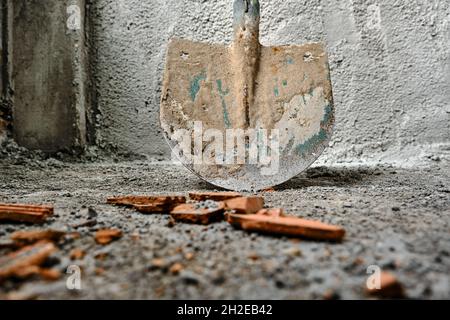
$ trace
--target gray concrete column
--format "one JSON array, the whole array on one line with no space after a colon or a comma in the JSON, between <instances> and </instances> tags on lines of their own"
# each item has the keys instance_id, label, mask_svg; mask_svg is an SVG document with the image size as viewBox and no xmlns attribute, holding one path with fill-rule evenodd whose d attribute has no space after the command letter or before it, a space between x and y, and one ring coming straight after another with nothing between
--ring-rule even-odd
<instances>
[{"instance_id":1,"label":"gray concrete column","mask_svg":"<svg viewBox=\"0 0 450 320\"><path fill-rule=\"evenodd\" d=\"M85 9L85 0L5 0L10 3L11 25L12 74L13 104L13 136L19 144L31 149L39 149L47 152L51 152L83 146L86 142L86 58L84 25Z\"/></svg>"},{"instance_id":2,"label":"gray concrete column","mask_svg":"<svg viewBox=\"0 0 450 320\"><path fill-rule=\"evenodd\" d=\"M0 144L7 138L8 129L7 129L10 124L11 116L10 89L9 85L10 81L10 64L8 63L9 57L9 48L8 43L9 37L8 20L9 22L8 9L8 1L2 0L0 2Z\"/></svg>"}]
</instances>

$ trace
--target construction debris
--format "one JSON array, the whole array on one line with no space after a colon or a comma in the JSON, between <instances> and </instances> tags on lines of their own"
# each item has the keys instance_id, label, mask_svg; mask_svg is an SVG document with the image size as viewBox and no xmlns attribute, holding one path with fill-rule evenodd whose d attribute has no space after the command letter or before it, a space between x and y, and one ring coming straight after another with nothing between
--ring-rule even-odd
<instances>
[{"instance_id":1,"label":"construction debris","mask_svg":"<svg viewBox=\"0 0 450 320\"><path fill-rule=\"evenodd\" d=\"M134 207L138 211L142 213L168 213L174 209L178 205L186 203L186 197L182 196L125 196L123 197L115 197L107 199L107 203L117 205L130 207Z\"/></svg>"},{"instance_id":2,"label":"construction debris","mask_svg":"<svg viewBox=\"0 0 450 320\"><path fill-rule=\"evenodd\" d=\"M217 202L210 200L205 201L192 204L183 204L176 207L171 213L171 217L173 217L175 221L178 221L188 223L202 224L205 225L223 220L223 215L225 208L225 204L222 202Z\"/></svg>"},{"instance_id":3,"label":"construction debris","mask_svg":"<svg viewBox=\"0 0 450 320\"><path fill-rule=\"evenodd\" d=\"M42 240L54 241L55 242L59 241L63 237L65 236L66 232L55 230L50 229L46 230L42 230L20 231L14 232L11 236L11 240L13 240L18 246L22 246L32 244Z\"/></svg>"},{"instance_id":4,"label":"construction debris","mask_svg":"<svg viewBox=\"0 0 450 320\"><path fill-rule=\"evenodd\" d=\"M244 230L265 233L299 237L316 240L341 241L345 235L345 230L340 227L321 223L323 222L307 220L291 216L287 217L278 217L255 214L246 215L238 214L227 214L227 221L234 226Z\"/></svg>"},{"instance_id":5,"label":"construction debris","mask_svg":"<svg viewBox=\"0 0 450 320\"><path fill-rule=\"evenodd\" d=\"M30 267L25 267L20 269L15 272L13 276L20 279L25 279L29 278L33 276L39 276L45 280L50 281L54 281L58 280L61 276L61 272L59 270L53 269L40 268L39 266L28 266Z\"/></svg>"},{"instance_id":6,"label":"construction debris","mask_svg":"<svg viewBox=\"0 0 450 320\"><path fill-rule=\"evenodd\" d=\"M61 278L61 273L59 270L53 269L48 269L40 268L39 275L44 279L48 281L55 281Z\"/></svg>"},{"instance_id":7,"label":"construction debris","mask_svg":"<svg viewBox=\"0 0 450 320\"><path fill-rule=\"evenodd\" d=\"M260 197L238 197L240 198L236 198L229 200L225 201L226 209L229 210L233 210L237 213L244 214L252 214L257 212L264 208L264 198Z\"/></svg>"},{"instance_id":8,"label":"construction debris","mask_svg":"<svg viewBox=\"0 0 450 320\"><path fill-rule=\"evenodd\" d=\"M175 275L179 274L184 268L182 264L178 263L176 263L169 268L169 272Z\"/></svg>"},{"instance_id":9,"label":"construction debris","mask_svg":"<svg viewBox=\"0 0 450 320\"><path fill-rule=\"evenodd\" d=\"M70 259L73 260L79 260L83 259L86 253L81 249L73 249L70 253Z\"/></svg>"},{"instance_id":10,"label":"construction debris","mask_svg":"<svg viewBox=\"0 0 450 320\"><path fill-rule=\"evenodd\" d=\"M6 256L0 258L0 279L4 279L12 276L29 273L33 270L31 269L27 271L25 269L36 266L40 266L49 256L57 250L57 249L53 243L46 241L41 241L33 245L25 247L21 249Z\"/></svg>"},{"instance_id":11,"label":"construction debris","mask_svg":"<svg viewBox=\"0 0 450 320\"><path fill-rule=\"evenodd\" d=\"M194 201L207 201L205 200L222 201L229 200L235 198L241 197L243 196L239 193L235 192L193 192L189 193L189 198Z\"/></svg>"},{"instance_id":12,"label":"construction debris","mask_svg":"<svg viewBox=\"0 0 450 320\"><path fill-rule=\"evenodd\" d=\"M382 298L391 299L399 299L405 297L405 292L403 286L394 275L388 272L383 271L380 275L380 288L366 289L366 293L371 296L374 296Z\"/></svg>"},{"instance_id":13,"label":"construction debris","mask_svg":"<svg viewBox=\"0 0 450 320\"><path fill-rule=\"evenodd\" d=\"M281 217L285 216L284 211L282 208L271 208L269 209L264 209L260 210L255 214L260 215L275 217Z\"/></svg>"},{"instance_id":14,"label":"construction debris","mask_svg":"<svg viewBox=\"0 0 450 320\"><path fill-rule=\"evenodd\" d=\"M54 210L53 206L39 205L12 204L5 204L1 203L0 206L0 221L16 222L29 223L43 223L49 216L53 215Z\"/></svg>"},{"instance_id":15,"label":"construction debris","mask_svg":"<svg viewBox=\"0 0 450 320\"><path fill-rule=\"evenodd\" d=\"M115 229L104 229L96 232L95 237L95 239L97 243L102 245L106 245L110 243L115 240L119 239L123 236L122 231Z\"/></svg>"}]
</instances>

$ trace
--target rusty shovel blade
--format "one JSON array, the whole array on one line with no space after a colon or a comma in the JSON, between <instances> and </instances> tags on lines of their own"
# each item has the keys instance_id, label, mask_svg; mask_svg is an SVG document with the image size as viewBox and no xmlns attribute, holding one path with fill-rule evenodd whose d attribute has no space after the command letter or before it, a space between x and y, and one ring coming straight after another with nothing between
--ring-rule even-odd
<instances>
[{"instance_id":1,"label":"rusty shovel blade","mask_svg":"<svg viewBox=\"0 0 450 320\"><path fill-rule=\"evenodd\" d=\"M234 0L234 43L230 46L202 43L172 38L168 46L167 59L162 92L160 115L161 125L165 136L174 153L187 168L208 182L226 189L241 191L255 191L265 189L282 183L301 173L313 163L328 145L334 125L334 108L327 54L322 44L316 43L270 47L263 47L259 41L260 6L258 0Z\"/></svg>"}]
</instances>

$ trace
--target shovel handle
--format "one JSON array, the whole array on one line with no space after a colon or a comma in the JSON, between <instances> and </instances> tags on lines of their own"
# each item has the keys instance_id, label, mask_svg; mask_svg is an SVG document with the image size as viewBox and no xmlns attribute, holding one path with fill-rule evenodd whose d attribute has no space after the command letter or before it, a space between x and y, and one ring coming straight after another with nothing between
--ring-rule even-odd
<instances>
[{"instance_id":1,"label":"shovel handle","mask_svg":"<svg viewBox=\"0 0 450 320\"><path fill-rule=\"evenodd\" d=\"M259 66L260 52L259 32L260 12L260 5L258 0L235 0L234 5L234 42L232 47L233 57L233 62L236 72L235 87L237 106L236 111L239 122L235 124L235 128L249 128L252 124L251 118L252 110L254 106L255 82Z\"/></svg>"},{"instance_id":2,"label":"shovel handle","mask_svg":"<svg viewBox=\"0 0 450 320\"><path fill-rule=\"evenodd\" d=\"M234 0L234 24L235 33L240 30L249 31L259 34L260 11L260 7L259 0Z\"/></svg>"}]
</instances>

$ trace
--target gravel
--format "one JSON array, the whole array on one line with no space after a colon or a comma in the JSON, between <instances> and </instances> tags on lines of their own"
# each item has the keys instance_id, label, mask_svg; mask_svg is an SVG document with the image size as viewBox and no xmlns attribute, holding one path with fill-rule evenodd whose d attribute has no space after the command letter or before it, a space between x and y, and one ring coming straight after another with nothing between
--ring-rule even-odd
<instances>
[{"instance_id":1,"label":"gravel","mask_svg":"<svg viewBox=\"0 0 450 320\"><path fill-rule=\"evenodd\" d=\"M78 265L82 270L82 291L70 291L65 285L69 273L56 282L45 282L35 278L25 281L7 281L0 286L0 294L24 298L57 299L312 299L333 298L348 299L363 298L368 266L375 265L394 274L403 284L409 298L450 299L450 172L448 163L443 161L412 169L403 169L385 165L376 166L316 167L269 192L262 193L268 206L284 207L287 213L343 226L347 232L345 242L338 244L259 235L236 230L225 222L204 226L177 223L172 226L168 215L143 215L131 209L106 205L106 198L113 195L144 194L172 194L183 195L191 191L211 191L215 188L176 165L155 160L123 162L110 161L93 163L54 161L38 159L22 161L20 157L0 162L0 202L54 203L56 216L43 226L11 224L0 224L0 243L8 240L11 233L17 230L58 227L82 233L80 238L65 241L55 255L54 266L64 273L69 264ZM105 247L95 244L94 231L101 228L118 228L125 234L122 238ZM76 248L84 249L87 253L83 260L71 261L68 253ZM95 219L97 225L75 229L73 225ZM184 268L175 274L168 271L177 262ZM163 259L164 267L154 266L154 259ZM10 251L0 248L1 255Z\"/></svg>"}]
</instances>

